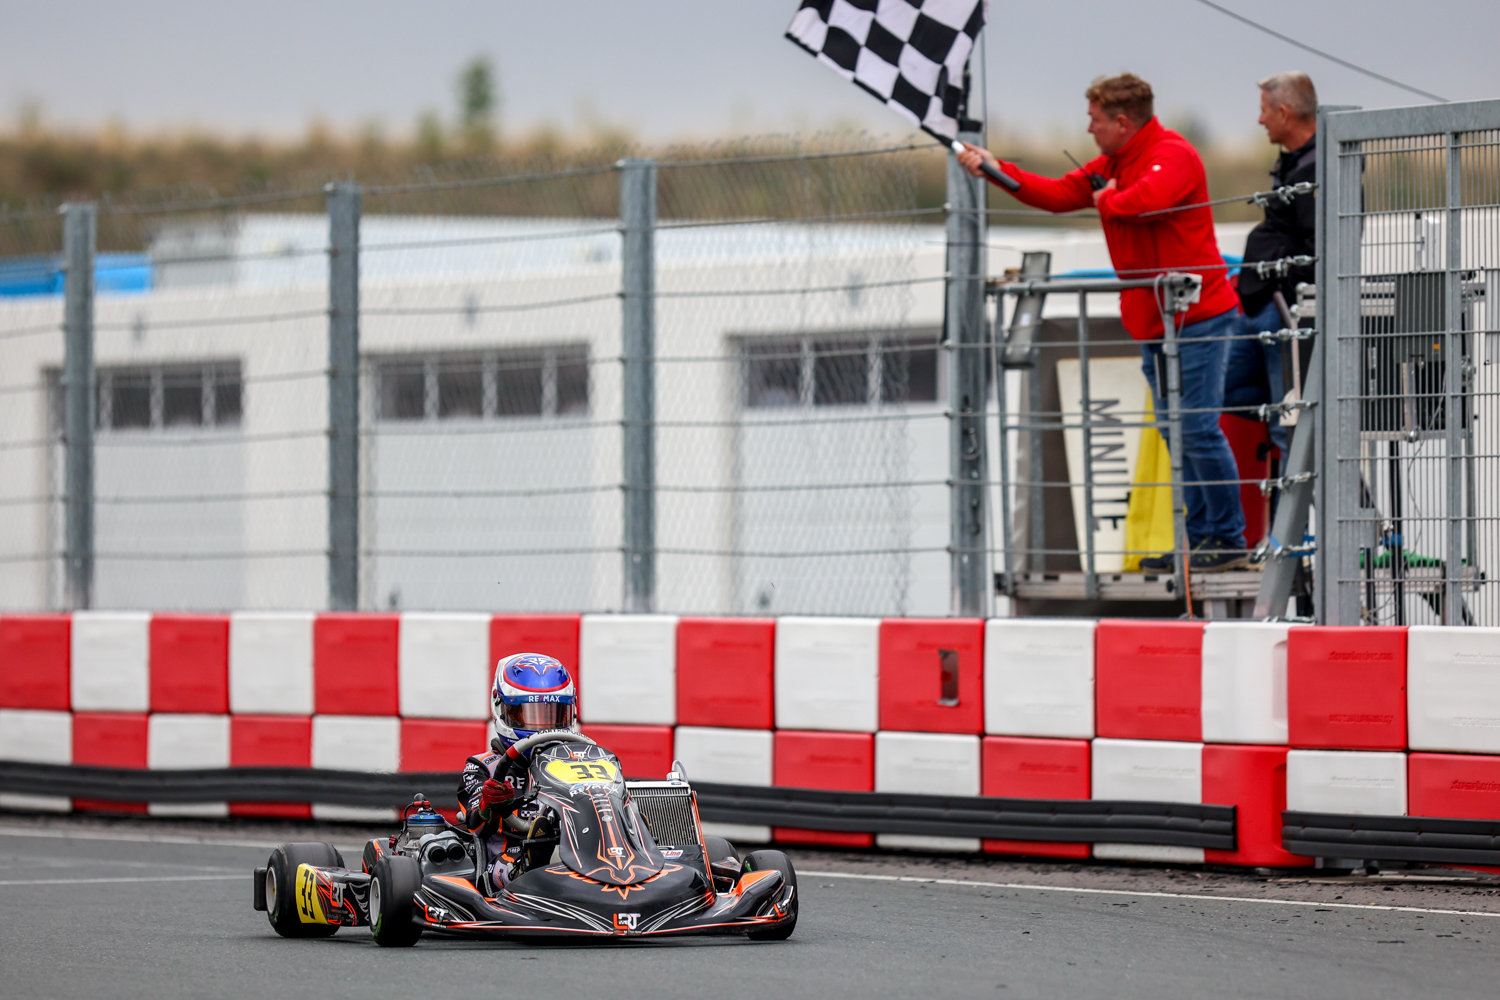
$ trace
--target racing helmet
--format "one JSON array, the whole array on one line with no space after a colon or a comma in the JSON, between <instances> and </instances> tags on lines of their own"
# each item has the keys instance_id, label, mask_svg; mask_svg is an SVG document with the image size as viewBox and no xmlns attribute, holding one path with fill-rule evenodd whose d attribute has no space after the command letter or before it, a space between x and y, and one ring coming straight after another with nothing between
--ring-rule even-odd
<instances>
[{"instance_id":1,"label":"racing helmet","mask_svg":"<svg viewBox=\"0 0 1500 1000\"><path fill-rule=\"evenodd\" d=\"M497 665L491 694L493 723L499 740L507 746L535 733L550 730L578 731L575 684L569 672L556 658L538 653L517 653L501 659Z\"/></svg>"}]
</instances>

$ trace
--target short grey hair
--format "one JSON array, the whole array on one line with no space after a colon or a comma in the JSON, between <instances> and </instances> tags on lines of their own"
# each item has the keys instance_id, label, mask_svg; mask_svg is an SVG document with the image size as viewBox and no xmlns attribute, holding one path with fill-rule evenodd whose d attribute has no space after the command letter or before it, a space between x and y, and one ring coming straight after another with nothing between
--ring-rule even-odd
<instances>
[{"instance_id":1,"label":"short grey hair","mask_svg":"<svg viewBox=\"0 0 1500 1000\"><path fill-rule=\"evenodd\" d=\"M1277 74L1258 81L1258 85L1273 105L1284 105L1296 116L1305 120L1315 117L1318 100L1316 90L1312 81L1304 72L1290 71Z\"/></svg>"}]
</instances>

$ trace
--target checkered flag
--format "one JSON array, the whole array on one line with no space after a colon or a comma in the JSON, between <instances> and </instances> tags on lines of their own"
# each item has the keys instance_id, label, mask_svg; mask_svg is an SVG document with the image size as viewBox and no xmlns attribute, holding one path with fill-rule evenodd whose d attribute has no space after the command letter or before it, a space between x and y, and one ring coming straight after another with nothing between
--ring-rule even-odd
<instances>
[{"instance_id":1,"label":"checkered flag","mask_svg":"<svg viewBox=\"0 0 1500 1000\"><path fill-rule=\"evenodd\" d=\"M803 0L787 31L786 36L845 78L857 84L914 124L948 144L956 140L964 68L987 13L988 0Z\"/></svg>"}]
</instances>

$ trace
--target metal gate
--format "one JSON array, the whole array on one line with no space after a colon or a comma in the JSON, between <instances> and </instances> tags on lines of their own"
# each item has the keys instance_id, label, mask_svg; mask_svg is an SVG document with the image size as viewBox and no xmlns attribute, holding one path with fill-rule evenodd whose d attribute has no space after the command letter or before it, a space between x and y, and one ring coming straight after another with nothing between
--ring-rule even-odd
<instances>
[{"instance_id":1,"label":"metal gate","mask_svg":"<svg viewBox=\"0 0 1500 1000\"><path fill-rule=\"evenodd\" d=\"M1319 620L1328 624L1419 624L1500 625L1500 278L1500 100L1384 110L1326 112L1321 142L1327 160L1320 200L1319 323L1328 419L1322 421L1322 474L1318 485Z\"/></svg>"}]
</instances>

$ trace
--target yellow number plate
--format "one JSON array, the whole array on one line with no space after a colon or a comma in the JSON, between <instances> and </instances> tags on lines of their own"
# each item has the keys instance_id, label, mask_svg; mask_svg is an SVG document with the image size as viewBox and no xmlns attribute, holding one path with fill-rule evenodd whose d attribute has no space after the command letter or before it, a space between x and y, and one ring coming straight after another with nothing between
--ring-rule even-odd
<instances>
[{"instance_id":1,"label":"yellow number plate","mask_svg":"<svg viewBox=\"0 0 1500 1000\"><path fill-rule=\"evenodd\" d=\"M570 784L612 782L618 779L618 770L611 762L602 760L590 761L553 761L547 764L545 769L548 774L557 779Z\"/></svg>"},{"instance_id":2,"label":"yellow number plate","mask_svg":"<svg viewBox=\"0 0 1500 1000\"><path fill-rule=\"evenodd\" d=\"M299 919L302 923L323 924L329 923L321 905L317 890L317 877L313 866L300 864L296 874L296 900Z\"/></svg>"}]
</instances>

